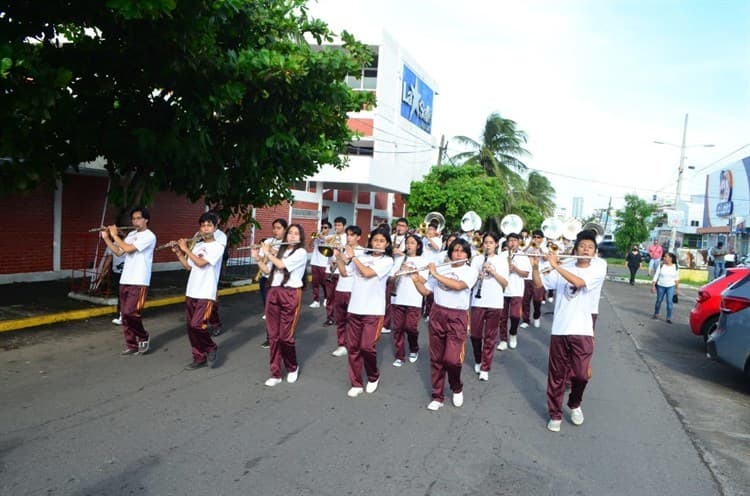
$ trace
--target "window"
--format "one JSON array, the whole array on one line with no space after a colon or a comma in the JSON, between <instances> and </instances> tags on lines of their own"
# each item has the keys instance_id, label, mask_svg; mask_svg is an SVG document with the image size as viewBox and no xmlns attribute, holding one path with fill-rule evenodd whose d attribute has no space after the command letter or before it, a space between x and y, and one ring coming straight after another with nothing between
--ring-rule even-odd
<instances>
[{"instance_id":1,"label":"window","mask_svg":"<svg viewBox=\"0 0 750 496\"><path fill-rule=\"evenodd\" d=\"M349 87L356 90L375 90L377 87L377 75L378 57L375 56L370 67L363 68L359 73L347 75L346 82Z\"/></svg>"}]
</instances>

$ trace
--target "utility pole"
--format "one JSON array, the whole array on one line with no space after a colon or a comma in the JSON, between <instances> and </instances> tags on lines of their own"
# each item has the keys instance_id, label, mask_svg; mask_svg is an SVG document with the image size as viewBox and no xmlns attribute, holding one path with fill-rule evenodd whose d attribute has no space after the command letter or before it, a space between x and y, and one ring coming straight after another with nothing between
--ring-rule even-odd
<instances>
[{"instance_id":1,"label":"utility pole","mask_svg":"<svg viewBox=\"0 0 750 496\"><path fill-rule=\"evenodd\" d=\"M610 216L612 198L610 195L608 206L606 212L605 223L603 227L604 234L606 234Z\"/></svg>"},{"instance_id":2,"label":"utility pole","mask_svg":"<svg viewBox=\"0 0 750 496\"><path fill-rule=\"evenodd\" d=\"M688 115L686 113L684 123L682 141L680 148L680 159L678 171L678 175L674 208L676 212L678 212L680 199L682 183L682 178L684 169L686 142L686 133L688 121ZM669 248L669 252L675 253L677 227L676 222L673 222Z\"/></svg>"},{"instance_id":3,"label":"utility pole","mask_svg":"<svg viewBox=\"0 0 750 496\"><path fill-rule=\"evenodd\" d=\"M439 149L438 157L437 161L437 165L439 168L442 164L442 159L447 147L446 148L445 141L445 136L441 134L441 139Z\"/></svg>"}]
</instances>

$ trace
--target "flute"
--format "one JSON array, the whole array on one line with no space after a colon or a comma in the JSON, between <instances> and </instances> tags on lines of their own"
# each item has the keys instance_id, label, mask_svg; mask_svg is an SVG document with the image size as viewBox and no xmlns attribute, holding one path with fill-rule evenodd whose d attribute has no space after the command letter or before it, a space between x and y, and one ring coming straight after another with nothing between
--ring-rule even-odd
<instances>
[{"instance_id":1,"label":"flute","mask_svg":"<svg viewBox=\"0 0 750 496\"><path fill-rule=\"evenodd\" d=\"M192 249L192 246L203 238L202 233L196 233L193 237L187 240L188 247ZM158 246L154 249L159 250L176 246L179 242L177 240L173 240Z\"/></svg>"},{"instance_id":2,"label":"flute","mask_svg":"<svg viewBox=\"0 0 750 496\"><path fill-rule=\"evenodd\" d=\"M397 272L392 276L398 277L411 274L429 269L429 265L421 267ZM465 264L470 263L470 259L461 259L463 260L450 261L435 265L436 268L449 265L460 264Z\"/></svg>"},{"instance_id":3,"label":"flute","mask_svg":"<svg viewBox=\"0 0 750 496\"><path fill-rule=\"evenodd\" d=\"M123 231L137 229L137 227L133 226L116 226L117 231ZM109 227L107 226L100 226L102 227L93 228L88 230L88 232L99 232L104 231L109 229Z\"/></svg>"}]
</instances>

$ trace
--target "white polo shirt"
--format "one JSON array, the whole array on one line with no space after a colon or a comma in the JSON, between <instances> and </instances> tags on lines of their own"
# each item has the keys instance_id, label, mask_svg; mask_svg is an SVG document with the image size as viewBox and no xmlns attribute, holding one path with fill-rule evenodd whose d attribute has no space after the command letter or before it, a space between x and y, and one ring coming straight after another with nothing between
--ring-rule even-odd
<instances>
[{"instance_id":1,"label":"white polo shirt","mask_svg":"<svg viewBox=\"0 0 750 496\"><path fill-rule=\"evenodd\" d=\"M193 261L188 258L188 263L191 268L186 289L186 296L197 299L216 300L218 281L219 283L218 273L215 268L220 267L223 256L224 248L220 243L214 241L209 243L203 242L198 243L192 248L192 253L200 258L205 260L209 263L202 267L198 267Z\"/></svg>"},{"instance_id":2,"label":"white polo shirt","mask_svg":"<svg viewBox=\"0 0 750 496\"><path fill-rule=\"evenodd\" d=\"M307 253L304 247L300 246L292 250L290 246L286 246L287 251L283 255L281 259L284 264L286 269L289 273L289 278L284 286L290 288L301 288L303 284L302 278L304 277L307 260ZM284 270L276 268L271 283L271 287L281 286L284 276Z\"/></svg>"},{"instance_id":3,"label":"white polo shirt","mask_svg":"<svg viewBox=\"0 0 750 496\"><path fill-rule=\"evenodd\" d=\"M477 300L476 296L484 263L484 255L478 255L472 259L471 267L477 271L478 279L473 289L472 294L471 306L474 307L500 309L504 308L504 290L494 276L487 274L484 278L482 284L481 293L482 297ZM507 280L509 276L509 270L507 258L497 255L488 256L487 263L491 264L495 271L501 276Z\"/></svg>"},{"instance_id":4,"label":"white polo shirt","mask_svg":"<svg viewBox=\"0 0 750 496\"><path fill-rule=\"evenodd\" d=\"M469 308L472 288L476 282L478 274L476 268L463 263L460 267L455 267L448 265L438 268L438 274L456 280L463 281L467 286L467 288L459 291L449 289L445 286L439 283L434 277L430 277L427 281L426 286L434 295L434 302L442 307L463 310Z\"/></svg>"},{"instance_id":5,"label":"white polo shirt","mask_svg":"<svg viewBox=\"0 0 750 496\"><path fill-rule=\"evenodd\" d=\"M125 243L134 245L137 248L135 252L124 254L125 260L120 281L120 285L138 285L149 286L151 276L153 255L156 244L156 237L152 231L148 229L142 231L131 231L124 240Z\"/></svg>"},{"instance_id":6,"label":"white polo shirt","mask_svg":"<svg viewBox=\"0 0 750 496\"><path fill-rule=\"evenodd\" d=\"M352 270L353 282L348 312L359 315L385 315L385 292L387 279L393 265L393 258L388 256L363 255L358 257L359 261L366 266L372 268L377 274L370 278L365 278L359 270L353 261L347 268Z\"/></svg>"},{"instance_id":7,"label":"white polo shirt","mask_svg":"<svg viewBox=\"0 0 750 496\"><path fill-rule=\"evenodd\" d=\"M423 296L418 292L410 275L404 275L397 278L396 283L396 296L392 298L391 303L399 305L413 307L422 307ZM412 257L407 257L406 262L407 266L401 265L398 270L423 267L427 265L427 261L424 256L416 256ZM426 279L429 274L428 270L419 271L420 276Z\"/></svg>"},{"instance_id":8,"label":"white polo shirt","mask_svg":"<svg viewBox=\"0 0 750 496\"><path fill-rule=\"evenodd\" d=\"M584 280L585 284L583 288L577 289L565 279L556 270L541 276L546 289L554 289L556 294L554 316L551 333L553 335L576 335L593 336L593 329L592 310L597 303L596 298L606 276L606 265L597 263L585 268L580 268L573 264L562 267Z\"/></svg>"}]
</instances>

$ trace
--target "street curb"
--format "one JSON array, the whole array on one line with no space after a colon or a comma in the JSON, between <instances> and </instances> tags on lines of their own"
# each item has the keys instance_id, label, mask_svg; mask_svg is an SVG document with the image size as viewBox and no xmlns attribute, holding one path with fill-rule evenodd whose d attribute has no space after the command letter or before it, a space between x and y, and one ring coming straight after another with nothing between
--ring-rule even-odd
<instances>
[{"instance_id":1,"label":"street curb","mask_svg":"<svg viewBox=\"0 0 750 496\"><path fill-rule=\"evenodd\" d=\"M103 306L105 307L69 311L35 316L5 321L0 322L0 333L56 323L69 321L80 320L106 315L110 315L116 313L116 305ZM152 308L171 305L185 302L185 295L180 296L168 297L147 301L144 308ZM218 290L218 296L224 296L247 292L259 291L258 283L247 285L227 288Z\"/></svg>"}]
</instances>

